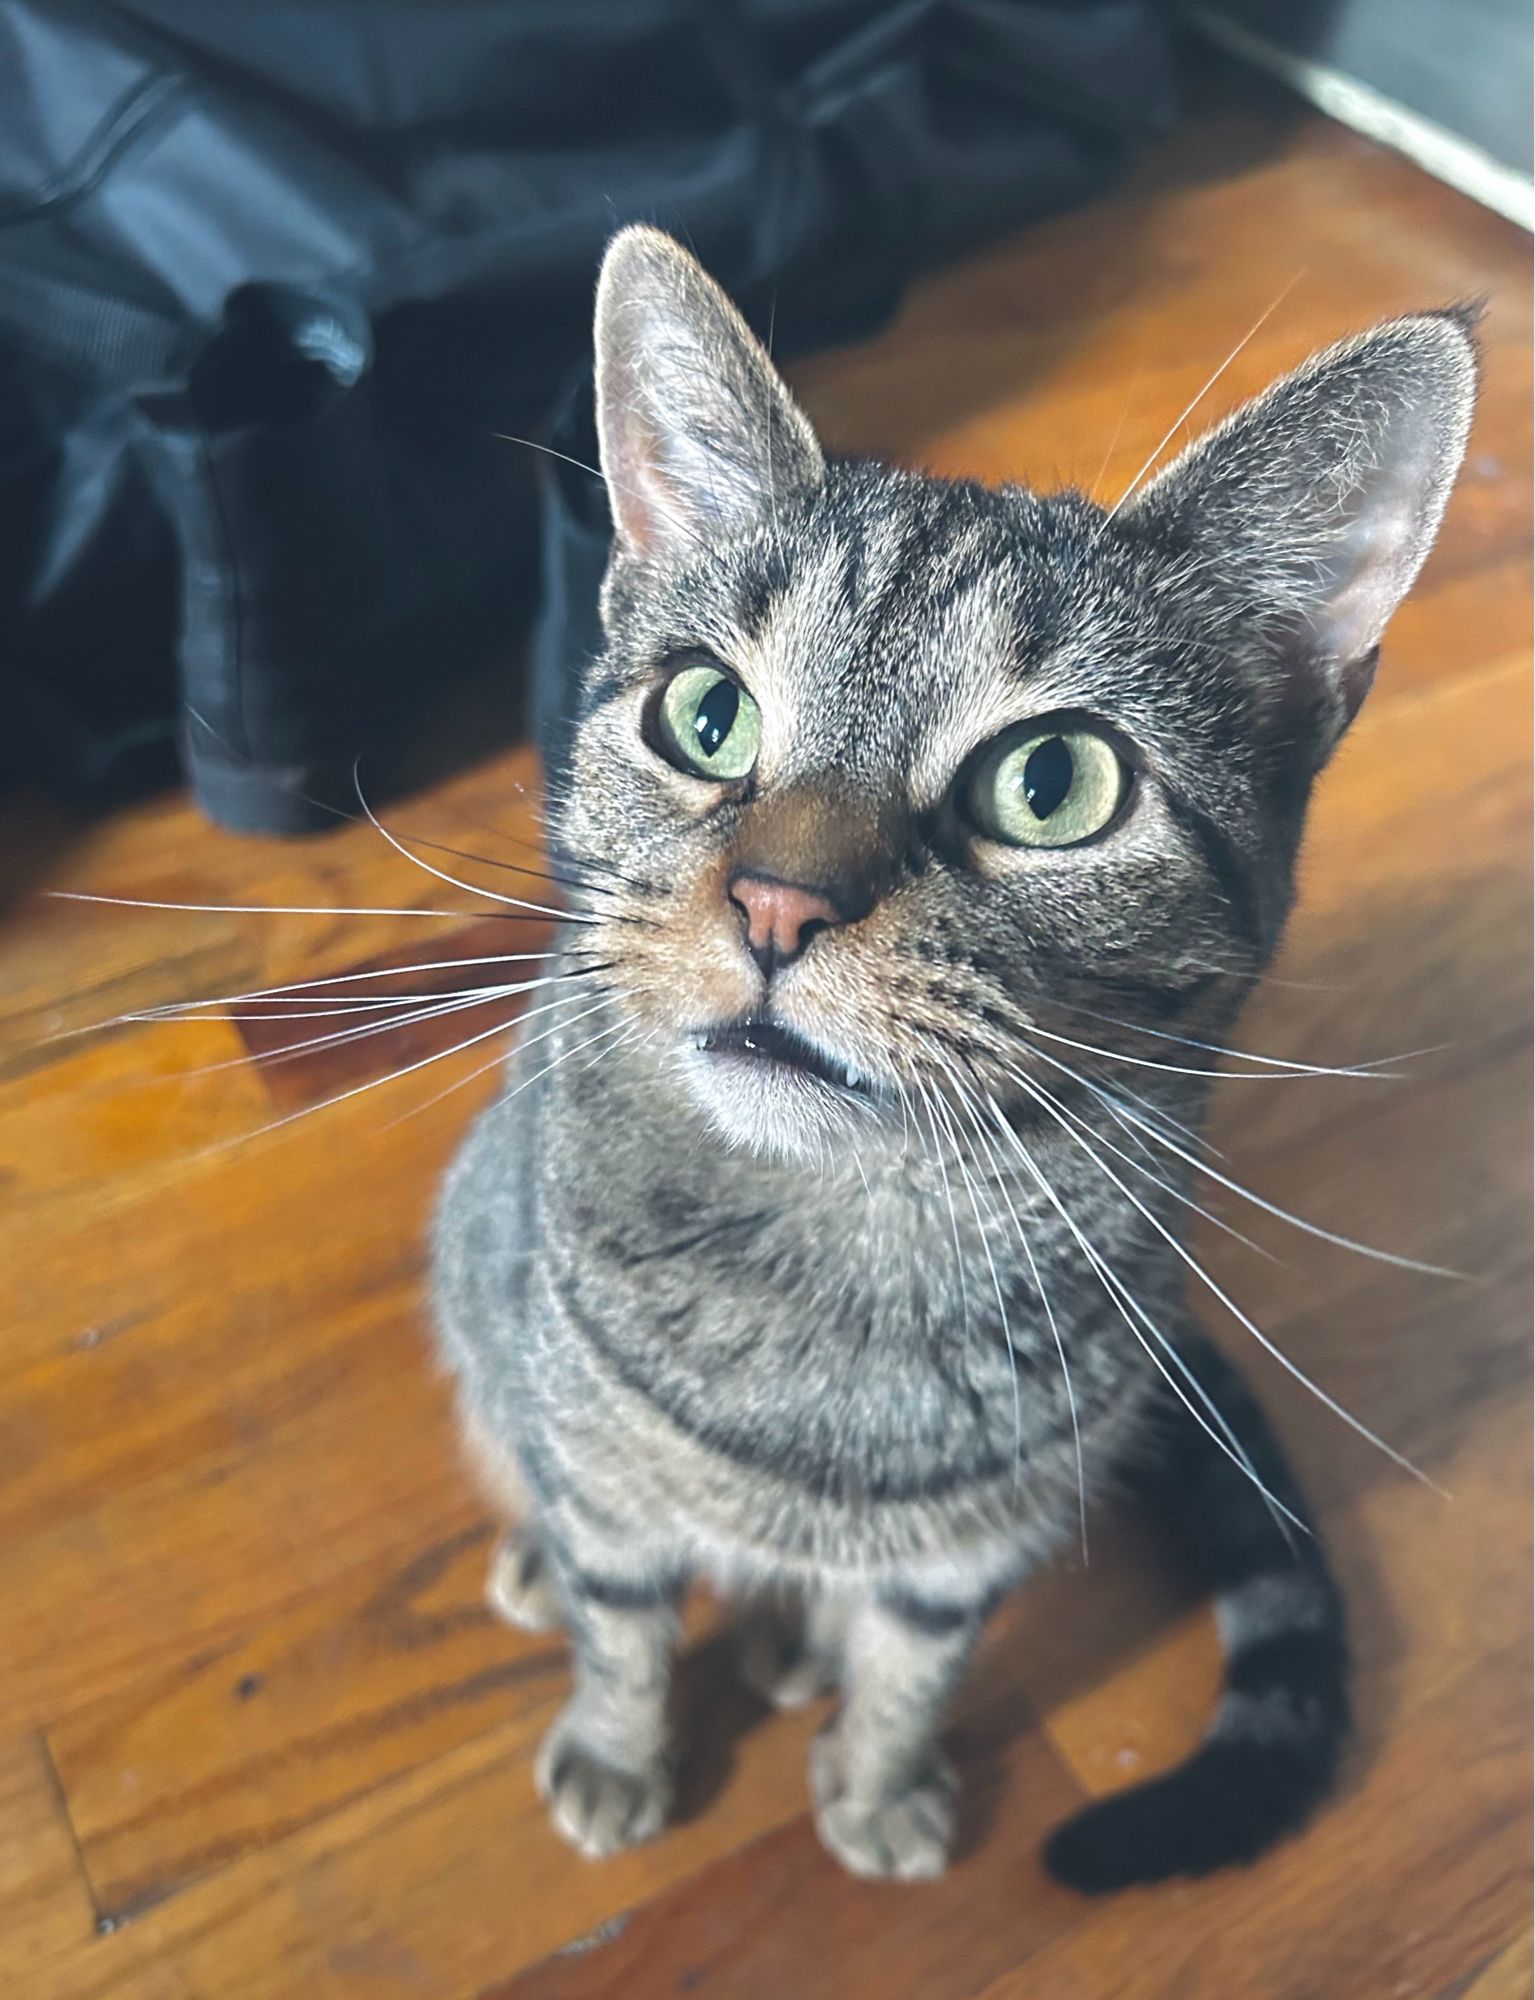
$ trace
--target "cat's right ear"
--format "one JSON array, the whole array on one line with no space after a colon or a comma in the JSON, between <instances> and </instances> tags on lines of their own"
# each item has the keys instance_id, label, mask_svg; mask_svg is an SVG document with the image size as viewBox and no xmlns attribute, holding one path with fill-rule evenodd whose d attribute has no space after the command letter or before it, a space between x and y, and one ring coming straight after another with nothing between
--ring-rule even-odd
<instances>
[{"instance_id":1,"label":"cat's right ear","mask_svg":"<svg viewBox=\"0 0 1535 2000\"><path fill-rule=\"evenodd\" d=\"M1318 720L1320 759L1346 727L1368 689L1383 629L1432 547L1466 444L1476 391L1475 309L1454 309L1399 319L1324 351L1188 448L1123 511L1125 525L1180 554L1195 593L1202 577L1217 576L1246 599L1254 630L1266 633L1282 689L1300 693Z\"/></svg>"},{"instance_id":2,"label":"cat's right ear","mask_svg":"<svg viewBox=\"0 0 1535 2000\"><path fill-rule=\"evenodd\" d=\"M653 227L630 226L614 237L604 258L597 291L595 330L597 425L618 553L656 562L686 562L704 548L738 537L771 518L777 506L820 486L825 464L813 432L754 335L721 289L677 242Z\"/></svg>"}]
</instances>

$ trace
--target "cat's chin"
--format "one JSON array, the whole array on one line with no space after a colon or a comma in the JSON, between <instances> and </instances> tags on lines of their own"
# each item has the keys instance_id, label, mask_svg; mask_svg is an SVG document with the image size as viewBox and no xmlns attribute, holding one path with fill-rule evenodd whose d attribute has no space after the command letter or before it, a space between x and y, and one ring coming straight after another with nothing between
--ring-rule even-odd
<instances>
[{"instance_id":1,"label":"cat's chin","mask_svg":"<svg viewBox=\"0 0 1535 2000\"><path fill-rule=\"evenodd\" d=\"M704 1051L690 1046L683 1054L683 1066L689 1090L715 1132L732 1148L787 1162L823 1163L831 1149L856 1137L870 1110L854 1090L748 1055Z\"/></svg>"}]
</instances>

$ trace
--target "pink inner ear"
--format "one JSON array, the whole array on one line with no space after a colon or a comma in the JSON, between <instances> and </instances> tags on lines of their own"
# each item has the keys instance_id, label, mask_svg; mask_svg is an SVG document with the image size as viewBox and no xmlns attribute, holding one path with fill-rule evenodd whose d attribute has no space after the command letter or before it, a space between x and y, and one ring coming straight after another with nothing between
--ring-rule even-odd
<instances>
[{"instance_id":1,"label":"pink inner ear","mask_svg":"<svg viewBox=\"0 0 1535 2000\"><path fill-rule=\"evenodd\" d=\"M619 543L641 557L682 556L706 543L748 530L768 514L777 498L816 487L824 469L819 447L764 350L729 301L680 247L652 231L630 230L616 238L599 278L596 341L599 437Z\"/></svg>"},{"instance_id":2,"label":"pink inner ear","mask_svg":"<svg viewBox=\"0 0 1535 2000\"><path fill-rule=\"evenodd\" d=\"M1341 666L1338 677L1344 712L1344 728L1352 722L1373 685L1380 657L1380 648L1377 644L1362 656Z\"/></svg>"},{"instance_id":3,"label":"pink inner ear","mask_svg":"<svg viewBox=\"0 0 1535 2000\"><path fill-rule=\"evenodd\" d=\"M1362 661L1378 647L1384 628L1413 581L1429 547L1430 533L1425 517L1433 469L1417 462L1418 454L1405 453L1389 472L1376 473L1354 504L1354 517L1331 537L1322 562L1327 581L1308 613L1307 626L1318 654L1342 665Z\"/></svg>"},{"instance_id":4,"label":"pink inner ear","mask_svg":"<svg viewBox=\"0 0 1535 2000\"><path fill-rule=\"evenodd\" d=\"M654 554L658 545L668 538L681 542L697 541L697 530L686 520L676 495L660 470L662 446L631 406L610 428L604 440L603 458L610 505L618 537L637 555L644 558Z\"/></svg>"},{"instance_id":5,"label":"pink inner ear","mask_svg":"<svg viewBox=\"0 0 1535 2000\"><path fill-rule=\"evenodd\" d=\"M603 458L610 507L618 537L641 556L650 554L654 541L654 505L649 493L650 467L648 459L635 448L629 433L630 418L625 420L623 442L606 442Z\"/></svg>"}]
</instances>

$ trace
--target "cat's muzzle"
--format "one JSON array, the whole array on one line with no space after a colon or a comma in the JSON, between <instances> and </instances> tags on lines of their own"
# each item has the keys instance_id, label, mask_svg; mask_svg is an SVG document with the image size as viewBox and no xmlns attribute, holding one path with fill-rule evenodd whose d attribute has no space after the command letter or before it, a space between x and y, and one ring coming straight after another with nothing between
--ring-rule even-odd
<instances>
[{"instance_id":1,"label":"cat's muzzle","mask_svg":"<svg viewBox=\"0 0 1535 2000\"><path fill-rule=\"evenodd\" d=\"M817 1046L803 1035L775 1021L759 1017L740 1019L695 1032L692 1044L701 1055L722 1062L742 1065L750 1074L771 1079L775 1072L785 1081L800 1080L867 1097L872 1092L871 1082L856 1065Z\"/></svg>"}]
</instances>

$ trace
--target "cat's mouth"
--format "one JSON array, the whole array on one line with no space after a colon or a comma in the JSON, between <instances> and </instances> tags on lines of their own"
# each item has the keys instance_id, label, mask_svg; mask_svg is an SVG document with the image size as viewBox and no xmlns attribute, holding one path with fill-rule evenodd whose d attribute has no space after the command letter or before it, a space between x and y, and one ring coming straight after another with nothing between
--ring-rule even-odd
<instances>
[{"instance_id":1,"label":"cat's mouth","mask_svg":"<svg viewBox=\"0 0 1535 2000\"><path fill-rule=\"evenodd\" d=\"M873 1093L871 1081L853 1064L828 1053L795 1031L771 1019L745 1018L698 1031L693 1036L694 1047L703 1055L753 1068L759 1074L771 1077L797 1077L841 1091L867 1096Z\"/></svg>"}]
</instances>

